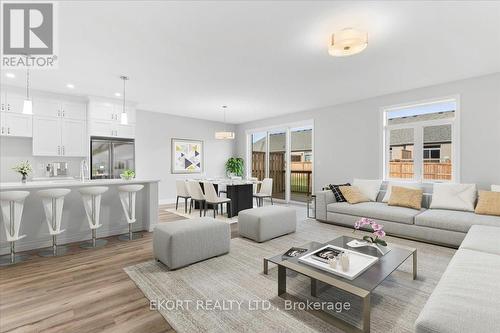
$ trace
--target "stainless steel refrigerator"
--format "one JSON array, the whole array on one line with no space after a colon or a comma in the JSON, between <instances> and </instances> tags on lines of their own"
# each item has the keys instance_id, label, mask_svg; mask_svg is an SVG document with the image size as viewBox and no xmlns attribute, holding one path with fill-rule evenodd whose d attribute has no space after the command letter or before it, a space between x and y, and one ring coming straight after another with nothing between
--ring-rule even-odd
<instances>
[{"instance_id":1,"label":"stainless steel refrigerator","mask_svg":"<svg viewBox=\"0 0 500 333\"><path fill-rule=\"evenodd\" d=\"M134 140L128 139L112 139L96 137L91 137L91 179L119 179L121 174L126 169L130 169L135 171L135 147Z\"/></svg>"}]
</instances>

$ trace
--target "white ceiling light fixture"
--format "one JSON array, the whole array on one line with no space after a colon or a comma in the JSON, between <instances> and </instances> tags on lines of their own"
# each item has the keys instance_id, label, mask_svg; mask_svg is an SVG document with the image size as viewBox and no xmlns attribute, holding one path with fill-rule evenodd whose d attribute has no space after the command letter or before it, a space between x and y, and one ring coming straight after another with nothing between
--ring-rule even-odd
<instances>
[{"instance_id":1,"label":"white ceiling light fixture","mask_svg":"<svg viewBox=\"0 0 500 333\"><path fill-rule=\"evenodd\" d=\"M235 132L224 130L222 131L216 131L215 134L215 139L222 140L231 140L235 139ZM226 127L226 113L227 105L223 105L222 107L224 114L224 127Z\"/></svg>"},{"instance_id":2,"label":"white ceiling light fixture","mask_svg":"<svg viewBox=\"0 0 500 333\"><path fill-rule=\"evenodd\" d=\"M65 86L70 89L74 89L75 88L74 84L69 83Z\"/></svg>"},{"instance_id":3,"label":"white ceiling light fixture","mask_svg":"<svg viewBox=\"0 0 500 333\"><path fill-rule=\"evenodd\" d=\"M14 73L9 73L11 72L7 73L4 75L8 78L15 78L16 77Z\"/></svg>"},{"instance_id":4,"label":"white ceiling light fixture","mask_svg":"<svg viewBox=\"0 0 500 333\"><path fill-rule=\"evenodd\" d=\"M114 96L119 97L121 97L121 93L117 92L116 93L115 91Z\"/></svg>"},{"instance_id":5,"label":"white ceiling light fixture","mask_svg":"<svg viewBox=\"0 0 500 333\"><path fill-rule=\"evenodd\" d=\"M367 47L368 43L368 33L359 31L352 28L346 28L342 30L333 34L332 33L331 43L329 47L328 51L330 55L340 57L353 55L361 52Z\"/></svg>"},{"instance_id":6,"label":"white ceiling light fixture","mask_svg":"<svg viewBox=\"0 0 500 333\"><path fill-rule=\"evenodd\" d=\"M29 55L26 55L26 62L27 66L26 77L26 99L24 100L23 109L22 113L25 114L32 115L33 113L32 106L32 102L30 98L30 75L28 59Z\"/></svg>"},{"instance_id":7,"label":"white ceiling light fixture","mask_svg":"<svg viewBox=\"0 0 500 333\"><path fill-rule=\"evenodd\" d=\"M126 112L125 92L125 84L128 79L129 81L129 77L123 75L119 77L123 80L123 107L121 115L121 124L123 125L127 125L128 123L128 116Z\"/></svg>"}]
</instances>

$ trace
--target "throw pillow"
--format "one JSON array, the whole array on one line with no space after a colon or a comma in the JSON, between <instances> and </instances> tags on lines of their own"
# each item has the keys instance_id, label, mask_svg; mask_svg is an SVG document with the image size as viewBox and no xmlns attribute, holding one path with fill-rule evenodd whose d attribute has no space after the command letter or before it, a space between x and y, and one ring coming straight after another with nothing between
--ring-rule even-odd
<instances>
[{"instance_id":1,"label":"throw pillow","mask_svg":"<svg viewBox=\"0 0 500 333\"><path fill-rule=\"evenodd\" d=\"M410 208L419 210L421 209L421 205L423 193L423 189L419 189L411 188L407 187L393 186L391 195L388 202L388 206L398 206Z\"/></svg>"},{"instance_id":2,"label":"throw pillow","mask_svg":"<svg viewBox=\"0 0 500 333\"><path fill-rule=\"evenodd\" d=\"M340 186L339 188L343 196L344 196L348 203L353 204L370 201L370 199L365 196L360 190L360 189L354 186Z\"/></svg>"},{"instance_id":3,"label":"throw pillow","mask_svg":"<svg viewBox=\"0 0 500 333\"><path fill-rule=\"evenodd\" d=\"M346 200L339 188L341 186L351 186L351 184L350 183L346 183L344 184L335 185L331 184L329 186L330 190L332 191L335 198L336 202L346 202Z\"/></svg>"},{"instance_id":4,"label":"throw pillow","mask_svg":"<svg viewBox=\"0 0 500 333\"><path fill-rule=\"evenodd\" d=\"M476 214L491 215L500 216L500 192L486 191L479 191L479 199L475 211Z\"/></svg>"},{"instance_id":5,"label":"throw pillow","mask_svg":"<svg viewBox=\"0 0 500 333\"><path fill-rule=\"evenodd\" d=\"M362 193L371 201L376 201L378 193L379 193L382 182L382 180L372 180L358 179L354 179L353 186L354 186L358 187L361 192Z\"/></svg>"},{"instance_id":6,"label":"throw pillow","mask_svg":"<svg viewBox=\"0 0 500 333\"><path fill-rule=\"evenodd\" d=\"M433 194L430 206L431 209L444 209L474 212L475 203L477 196L476 184L461 184L439 183L433 185Z\"/></svg>"},{"instance_id":7,"label":"throw pillow","mask_svg":"<svg viewBox=\"0 0 500 333\"><path fill-rule=\"evenodd\" d=\"M385 194L381 202L388 203L392 193L392 187L394 186L398 186L408 188L417 189L421 189L421 187L415 185L409 185L406 183L390 183L387 185L387 189Z\"/></svg>"},{"instance_id":8,"label":"throw pillow","mask_svg":"<svg viewBox=\"0 0 500 333\"><path fill-rule=\"evenodd\" d=\"M500 192L500 185L491 185L491 191L496 192Z\"/></svg>"}]
</instances>

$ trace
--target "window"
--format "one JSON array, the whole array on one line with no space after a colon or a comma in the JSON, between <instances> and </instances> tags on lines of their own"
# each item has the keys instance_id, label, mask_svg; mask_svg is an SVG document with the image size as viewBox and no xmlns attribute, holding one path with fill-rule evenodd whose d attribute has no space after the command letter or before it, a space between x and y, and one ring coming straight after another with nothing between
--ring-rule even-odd
<instances>
[{"instance_id":1,"label":"window","mask_svg":"<svg viewBox=\"0 0 500 333\"><path fill-rule=\"evenodd\" d=\"M444 181L458 181L458 168L456 154L458 150L458 132L456 119L457 113L457 103L455 99L395 108L384 109L384 175L385 179L394 179L425 182Z\"/></svg>"}]
</instances>

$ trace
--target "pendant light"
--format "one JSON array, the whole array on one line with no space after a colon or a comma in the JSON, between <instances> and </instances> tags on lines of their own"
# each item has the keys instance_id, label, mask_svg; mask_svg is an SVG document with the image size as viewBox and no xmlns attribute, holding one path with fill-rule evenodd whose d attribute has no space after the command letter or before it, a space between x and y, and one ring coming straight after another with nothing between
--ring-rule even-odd
<instances>
[{"instance_id":1,"label":"pendant light","mask_svg":"<svg viewBox=\"0 0 500 333\"><path fill-rule=\"evenodd\" d=\"M120 77L123 81L123 107L120 119L121 119L121 124L124 125L128 125L128 116L126 112L125 92L125 84L128 79L129 81L129 77L125 76L120 76Z\"/></svg>"},{"instance_id":2,"label":"pendant light","mask_svg":"<svg viewBox=\"0 0 500 333\"><path fill-rule=\"evenodd\" d=\"M30 98L30 90L29 92L30 86L30 76L29 65L28 61L29 55L26 55L26 64L27 68L26 77L27 82L26 83L26 98L24 101L22 113L25 114L31 115L33 114L32 101Z\"/></svg>"},{"instance_id":3,"label":"pendant light","mask_svg":"<svg viewBox=\"0 0 500 333\"><path fill-rule=\"evenodd\" d=\"M219 140L230 140L235 139L235 132L224 130L223 131L219 131L215 132L215 138ZM226 113L227 105L223 105L222 107L224 114L224 129L226 126Z\"/></svg>"}]
</instances>

